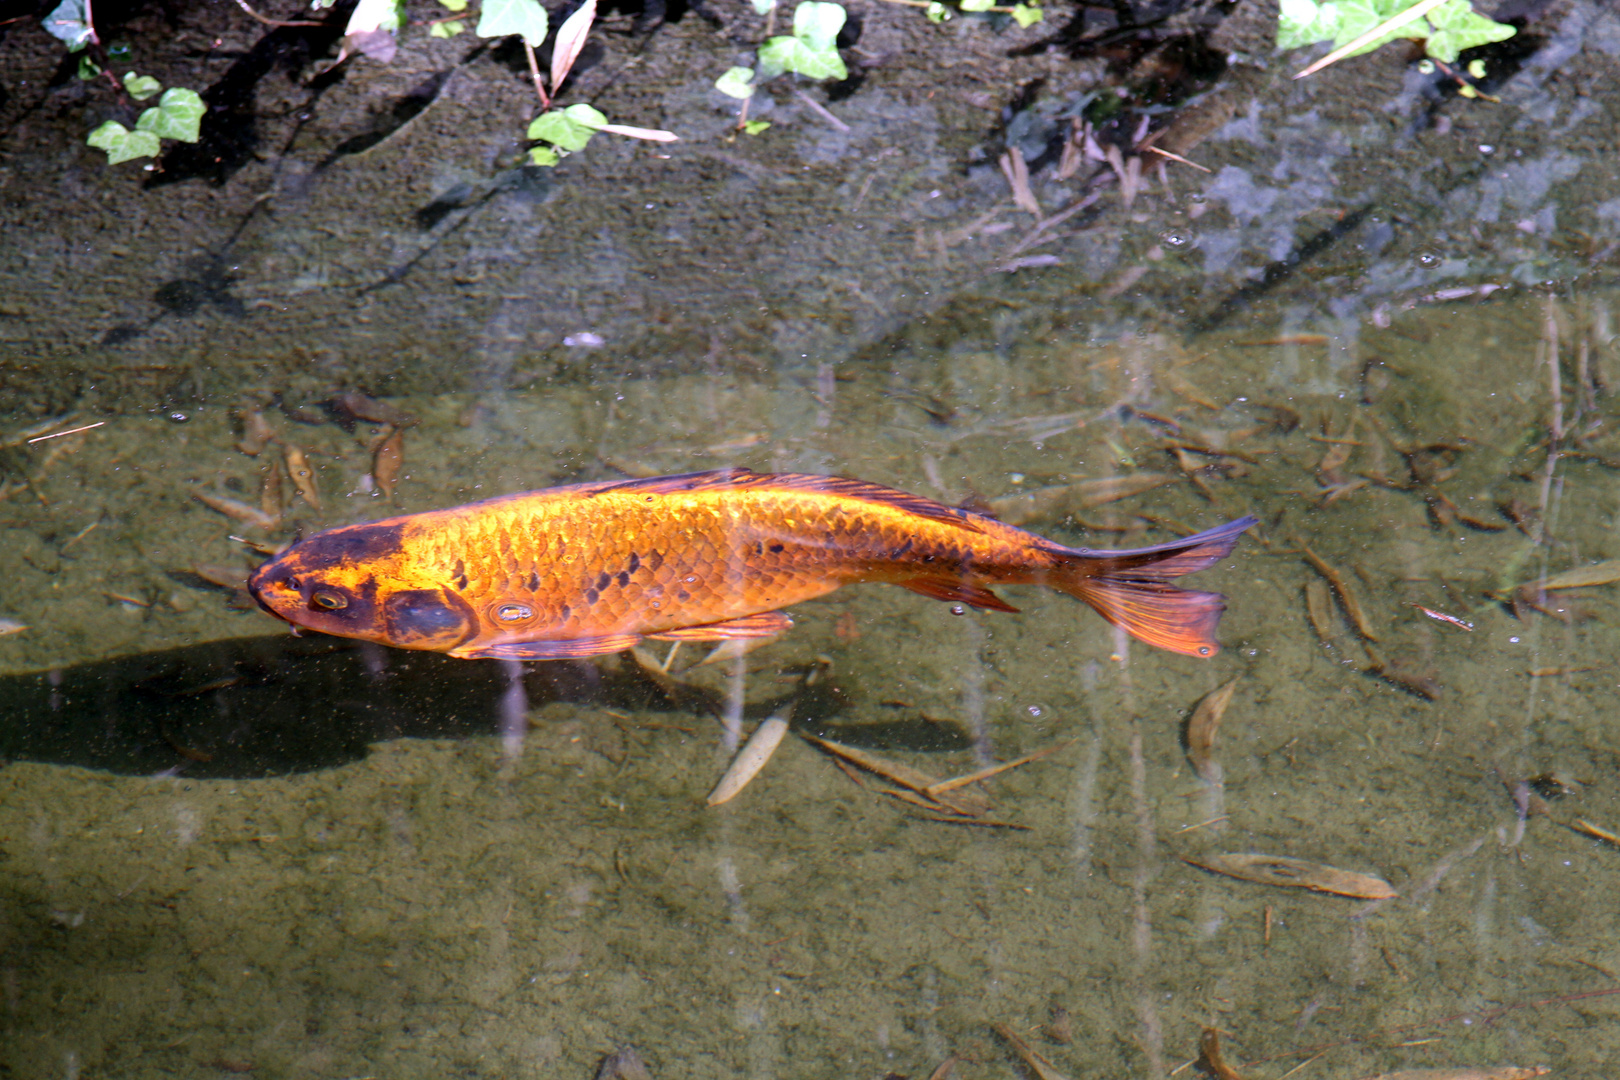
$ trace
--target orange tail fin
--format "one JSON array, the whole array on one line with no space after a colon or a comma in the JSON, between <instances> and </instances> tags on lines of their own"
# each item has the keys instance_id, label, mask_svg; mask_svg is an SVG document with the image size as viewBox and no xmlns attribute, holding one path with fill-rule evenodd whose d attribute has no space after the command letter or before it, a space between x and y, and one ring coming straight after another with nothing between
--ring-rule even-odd
<instances>
[{"instance_id":1,"label":"orange tail fin","mask_svg":"<svg viewBox=\"0 0 1620 1080\"><path fill-rule=\"evenodd\" d=\"M1152 646L1187 655L1208 658L1220 651L1214 634L1226 604L1221 594L1181 589L1170 583L1172 579L1207 568L1229 555L1242 533L1258 522L1255 517L1246 517L1184 539L1149 548L1127 551L1095 551L1072 548L1073 568L1068 575L1054 575L1047 583L1086 602L1107 620Z\"/></svg>"}]
</instances>

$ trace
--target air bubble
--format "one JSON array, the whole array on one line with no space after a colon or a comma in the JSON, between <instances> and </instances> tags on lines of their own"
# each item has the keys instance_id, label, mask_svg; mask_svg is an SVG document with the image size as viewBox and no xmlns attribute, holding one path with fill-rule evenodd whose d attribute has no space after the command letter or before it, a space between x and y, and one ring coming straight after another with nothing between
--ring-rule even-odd
<instances>
[{"instance_id":1,"label":"air bubble","mask_svg":"<svg viewBox=\"0 0 1620 1080\"><path fill-rule=\"evenodd\" d=\"M1027 712L1033 717L1039 717L1043 715L1043 709L1037 705L1031 705L1027 707Z\"/></svg>"},{"instance_id":2,"label":"air bubble","mask_svg":"<svg viewBox=\"0 0 1620 1080\"><path fill-rule=\"evenodd\" d=\"M960 616L965 614L965 607L959 604L953 604L950 608L951 615Z\"/></svg>"},{"instance_id":3,"label":"air bubble","mask_svg":"<svg viewBox=\"0 0 1620 1080\"><path fill-rule=\"evenodd\" d=\"M1167 230L1159 235L1160 242L1169 248L1181 248L1189 244L1192 238L1188 232L1174 230Z\"/></svg>"}]
</instances>

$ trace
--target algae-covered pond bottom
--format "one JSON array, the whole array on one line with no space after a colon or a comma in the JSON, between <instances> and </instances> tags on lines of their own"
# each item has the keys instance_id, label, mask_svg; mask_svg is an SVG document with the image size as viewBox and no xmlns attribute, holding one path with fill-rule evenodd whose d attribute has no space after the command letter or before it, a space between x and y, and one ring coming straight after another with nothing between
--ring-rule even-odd
<instances>
[{"instance_id":1,"label":"algae-covered pond bottom","mask_svg":"<svg viewBox=\"0 0 1620 1080\"><path fill-rule=\"evenodd\" d=\"M1601 564L1617 556L1611 293L1558 297L1511 289L1483 303L1421 305L1350 334L1014 339L1008 345L802 375L734 372L393 400L414 418L393 503L366 489L376 425L299 424L272 406L262 416L313 463L321 509L285 494L284 521L257 531L193 499L197 489L253 503L280 458L243 453L236 404L128 417L27 450L29 483L2 503L13 560L0 587L0 613L30 628L1 638L0 1056L11 1076L587 1076L616 1046L634 1045L654 1077L927 1075L954 1056L958 1076L1017 1076L1002 1023L1068 1076L1168 1075L1195 1058L1207 1027L1244 1077L1368 1077L1401 1069L1553 1066L1555 1076L1600 1077L1614 1059L1620 850L1587 827L1620 831L1615 588ZM1021 614L963 611L885 586L853 587L795 609L796 627L735 666L696 668L672 687L623 658L516 665L443 659L285 632L205 578L253 565L240 543L573 479L674 472L722 464L856 475L944 500L995 505L1052 538L1099 547L1151 543L1252 512L1262 521L1231 558L1189 582L1227 595L1222 654L1207 663L1131 644L1072 599L1034 587L1008 589ZM745 733L815 666L828 684L795 718L796 731L851 744L942 778L1055 746L1057 751L981 784L994 824L942 821L793 736L737 800L712 809L703 800L729 758L720 717L741 703ZM1375 902L1241 881L1189 865L1225 852L1288 856L1382 878L1400 895ZM1198 699L1237 676L1203 776L1189 765L1181 728ZM1596 565L1580 587L1558 588L1560 572Z\"/></svg>"}]
</instances>

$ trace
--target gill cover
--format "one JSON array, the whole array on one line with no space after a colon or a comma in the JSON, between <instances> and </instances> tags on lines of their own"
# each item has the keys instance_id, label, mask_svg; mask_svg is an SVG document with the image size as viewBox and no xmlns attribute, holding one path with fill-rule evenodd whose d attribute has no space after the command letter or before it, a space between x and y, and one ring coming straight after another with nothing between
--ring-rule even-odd
<instances>
[{"instance_id":1,"label":"gill cover","mask_svg":"<svg viewBox=\"0 0 1620 1080\"><path fill-rule=\"evenodd\" d=\"M447 650L461 644L476 633L478 627L476 613L467 603L453 593L438 589L414 589L394 592L382 603L387 642L403 648Z\"/></svg>"}]
</instances>

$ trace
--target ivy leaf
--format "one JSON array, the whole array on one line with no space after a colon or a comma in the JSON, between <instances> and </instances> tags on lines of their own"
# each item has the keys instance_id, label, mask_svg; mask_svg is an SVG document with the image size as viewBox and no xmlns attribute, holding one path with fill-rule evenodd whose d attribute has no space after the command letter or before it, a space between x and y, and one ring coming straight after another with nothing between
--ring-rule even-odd
<instances>
[{"instance_id":1,"label":"ivy leaf","mask_svg":"<svg viewBox=\"0 0 1620 1080\"><path fill-rule=\"evenodd\" d=\"M537 146L530 149L528 153L528 160L531 165L543 167L554 167L560 162L560 157L557 151L550 147L541 147Z\"/></svg>"},{"instance_id":2,"label":"ivy leaf","mask_svg":"<svg viewBox=\"0 0 1620 1080\"><path fill-rule=\"evenodd\" d=\"M464 11L468 5L468 0L438 0L441 6L453 13L458 13Z\"/></svg>"},{"instance_id":3,"label":"ivy leaf","mask_svg":"<svg viewBox=\"0 0 1620 1080\"><path fill-rule=\"evenodd\" d=\"M931 0L925 11L926 16L929 21L935 23L942 23L952 17L951 10L938 0Z\"/></svg>"},{"instance_id":4,"label":"ivy leaf","mask_svg":"<svg viewBox=\"0 0 1620 1080\"><path fill-rule=\"evenodd\" d=\"M170 88L159 100L158 106L144 110L137 120L137 132L150 132L153 136L193 143L199 140L200 122L207 109L196 91L184 88Z\"/></svg>"},{"instance_id":5,"label":"ivy leaf","mask_svg":"<svg viewBox=\"0 0 1620 1080\"><path fill-rule=\"evenodd\" d=\"M767 130L772 126L772 122L761 120L750 120L744 122L743 129L749 135L757 135Z\"/></svg>"},{"instance_id":6,"label":"ivy leaf","mask_svg":"<svg viewBox=\"0 0 1620 1080\"><path fill-rule=\"evenodd\" d=\"M157 94L161 89L161 83L154 77L137 75L134 71L126 72L123 82L124 89L134 100L143 101Z\"/></svg>"},{"instance_id":7,"label":"ivy leaf","mask_svg":"<svg viewBox=\"0 0 1620 1080\"><path fill-rule=\"evenodd\" d=\"M776 7L776 0L752 0L752 5L757 14L762 15L767 14Z\"/></svg>"},{"instance_id":8,"label":"ivy leaf","mask_svg":"<svg viewBox=\"0 0 1620 1080\"><path fill-rule=\"evenodd\" d=\"M1038 7L1023 3L1019 3L1014 6L1011 13L1013 18L1023 29L1042 21L1044 17L1042 10Z\"/></svg>"},{"instance_id":9,"label":"ivy leaf","mask_svg":"<svg viewBox=\"0 0 1620 1080\"><path fill-rule=\"evenodd\" d=\"M527 44L536 48L543 43L549 28L547 12L536 0L488 0L483 6L476 32L480 37L500 37L516 34L522 36Z\"/></svg>"},{"instance_id":10,"label":"ivy leaf","mask_svg":"<svg viewBox=\"0 0 1620 1080\"><path fill-rule=\"evenodd\" d=\"M994 5L994 0L961 0L959 7L963 12L976 13L989 11Z\"/></svg>"},{"instance_id":11,"label":"ivy leaf","mask_svg":"<svg viewBox=\"0 0 1620 1080\"><path fill-rule=\"evenodd\" d=\"M754 87L751 82L754 73L752 69L744 67L732 67L715 82L715 87L728 96L738 99L747 99L753 95Z\"/></svg>"},{"instance_id":12,"label":"ivy leaf","mask_svg":"<svg viewBox=\"0 0 1620 1080\"><path fill-rule=\"evenodd\" d=\"M601 112L586 104L576 104L565 109L548 111L532 121L527 131L527 137L531 140L543 140L564 151L573 152L583 150L596 131L607 124L607 119Z\"/></svg>"},{"instance_id":13,"label":"ivy leaf","mask_svg":"<svg viewBox=\"0 0 1620 1080\"><path fill-rule=\"evenodd\" d=\"M89 145L103 150L107 153L109 166L142 157L154 157L160 152L160 141L156 135L145 131L131 131L118 122L109 120L98 127L86 138Z\"/></svg>"},{"instance_id":14,"label":"ivy leaf","mask_svg":"<svg viewBox=\"0 0 1620 1080\"><path fill-rule=\"evenodd\" d=\"M76 51L84 47L93 35L93 29L86 20L85 0L63 0L44 20L43 25L47 32L67 44L69 51Z\"/></svg>"},{"instance_id":15,"label":"ivy leaf","mask_svg":"<svg viewBox=\"0 0 1620 1080\"><path fill-rule=\"evenodd\" d=\"M1278 50L1289 50L1310 45L1322 40L1331 40L1337 32L1338 14L1336 6L1331 3L1318 5L1310 0L1280 0L1277 46Z\"/></svg>"},{"instance_id":16,"label":"ivy leaf","mask_svg":"<svg viewBox=\"0 0 1620 1080\"><path fill-rule=\"evenodd\" d=\"M439 38L448 38L461 34L465 29L464 23L460 20L453 20L448 22L434 23L430 30L430 37Z\"/></svg>"},{"instance_id":17,"label":"ivy leaf","mask_svg":"<svg viewBox=\"0 0 1620 1080\"><path fill-rule=\"evenodd\" d=\"M846 22L846 13L842 5L816 0L804 0L795 8L794 23L794 37L802 42L811 50L817 52L836 51L836 38Z\"/></svg>"},{"instance_id":18,"label":"ivy leaf","mask_svg":"<svg viewBox=\"0 0 1620 1080\"><path fill-rule=\"evenodd\" d=\"M1510 25L1499 23L1476 14L1467 0L1451 0L1428 13L1427 20L1435 29L1426 42L1426 51L1429 56L1448 64L1455 62L1460 51L1513 37L1517 29Z\"/></svg>"},{"instance_id":19,"label":"ivy leaf","mask_svg":"<svg viewBox=\"0 0 1620 1080\"><path fill-rule=\"evenodd\" d=\"M792 72L816 80L830 79L841 80L847 78L847 69L835 50L817 52L809 48L796 37L779 36L769 40L759 49L757 73L760 81L766 81L784 72Z\"/></svg>"}]
</instances>

